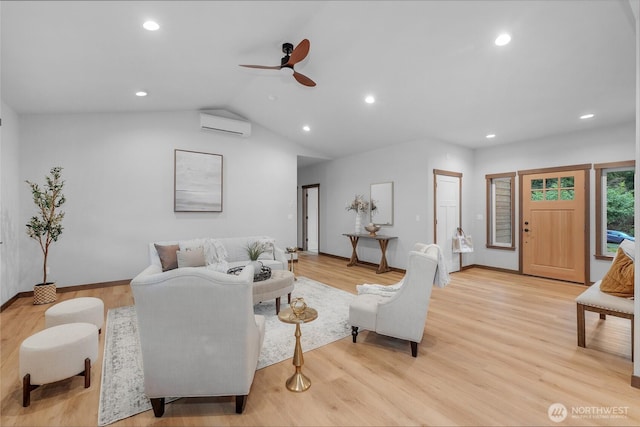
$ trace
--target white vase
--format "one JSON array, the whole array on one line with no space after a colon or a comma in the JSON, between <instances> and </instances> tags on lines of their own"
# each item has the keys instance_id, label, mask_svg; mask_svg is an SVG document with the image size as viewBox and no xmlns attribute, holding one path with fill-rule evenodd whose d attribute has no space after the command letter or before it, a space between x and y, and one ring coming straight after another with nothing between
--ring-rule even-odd
<instances>
[{"instance_id":1,"label":"white vase","mask_svg":"<svg viewBox=\"0 0 640 427\"><path fill-rule=\"evenodd\" d=\"M359 211L356 215L355 226L355 233L358 234L362 233L362 215Z\"/></svg>"}]
</instances>

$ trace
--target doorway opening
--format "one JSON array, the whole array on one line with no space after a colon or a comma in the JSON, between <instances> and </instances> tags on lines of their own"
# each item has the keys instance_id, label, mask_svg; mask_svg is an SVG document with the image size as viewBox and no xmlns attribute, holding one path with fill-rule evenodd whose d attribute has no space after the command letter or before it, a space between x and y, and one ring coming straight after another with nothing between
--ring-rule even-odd
<instances>
[{"instance_id":1,"label":"doorway opening","mask_svg":"<svg viewBox=\"0 0 640 427\"><path fill-rule=\"evenodd\" d=\"M314 184L310 185L302 186L302 224L302 235L303 251L315 253L319 253L319 228L320 224L319 217L319 192L320 184Z\"/></svg>"}]
</instances>

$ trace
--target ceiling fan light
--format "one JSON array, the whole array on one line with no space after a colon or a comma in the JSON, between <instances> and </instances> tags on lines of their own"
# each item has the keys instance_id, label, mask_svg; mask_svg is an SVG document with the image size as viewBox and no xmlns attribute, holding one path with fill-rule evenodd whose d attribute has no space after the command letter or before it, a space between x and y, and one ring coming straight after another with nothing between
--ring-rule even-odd
<instances>
[{"instance_id":1,"label":"ceiling fan light","mask_svg":"<svg viewBox=\"0 0 640 427\"><path fill-rule=\"evenodd\" d=\"M294 71L294 69L290 67L287 67L283 66L280 70L282 73L291 76L289 75L293 75Z\"/></svg>"}]
</instances>

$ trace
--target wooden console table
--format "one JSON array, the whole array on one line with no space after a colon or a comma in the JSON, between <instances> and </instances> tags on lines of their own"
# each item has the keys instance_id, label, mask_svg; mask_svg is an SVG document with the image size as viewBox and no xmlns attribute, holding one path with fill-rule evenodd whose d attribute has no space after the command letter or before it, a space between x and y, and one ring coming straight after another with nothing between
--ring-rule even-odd
<instances>
[{"instance_id":1,"label":"wooden console table","mask_svg":"<svg viewBox=\"0 0 640 427\"><path fill-rule=\"evenodd\" d=\"M377 235L348 233L344 233L343 235L349 237L352 245L352 254L348 265L349 267L360 263L356 250L359 238L378 240L381 251L381 259L377 270L376 271L378 274L387 272L392 270L387 264L386 251L389 241L390 240L398 238L394 236Z\"/></svg>"}]
</instances>

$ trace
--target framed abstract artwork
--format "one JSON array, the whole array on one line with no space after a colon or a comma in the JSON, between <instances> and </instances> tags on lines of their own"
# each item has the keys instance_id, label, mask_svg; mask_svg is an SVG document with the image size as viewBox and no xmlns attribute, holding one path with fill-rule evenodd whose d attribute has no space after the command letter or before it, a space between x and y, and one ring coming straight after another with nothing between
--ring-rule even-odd
<instances>
[{"instance_id":1,"label":"framed abstract artwork","mask_svg":"<svg viewBox=\"0 0 640 427\"><path fill-rule=\"evenodd\" d=\"M175 149L174 154L174 212L222 212L222 185L223 155L213 154Z\"/></svg>"}]
</instances>

